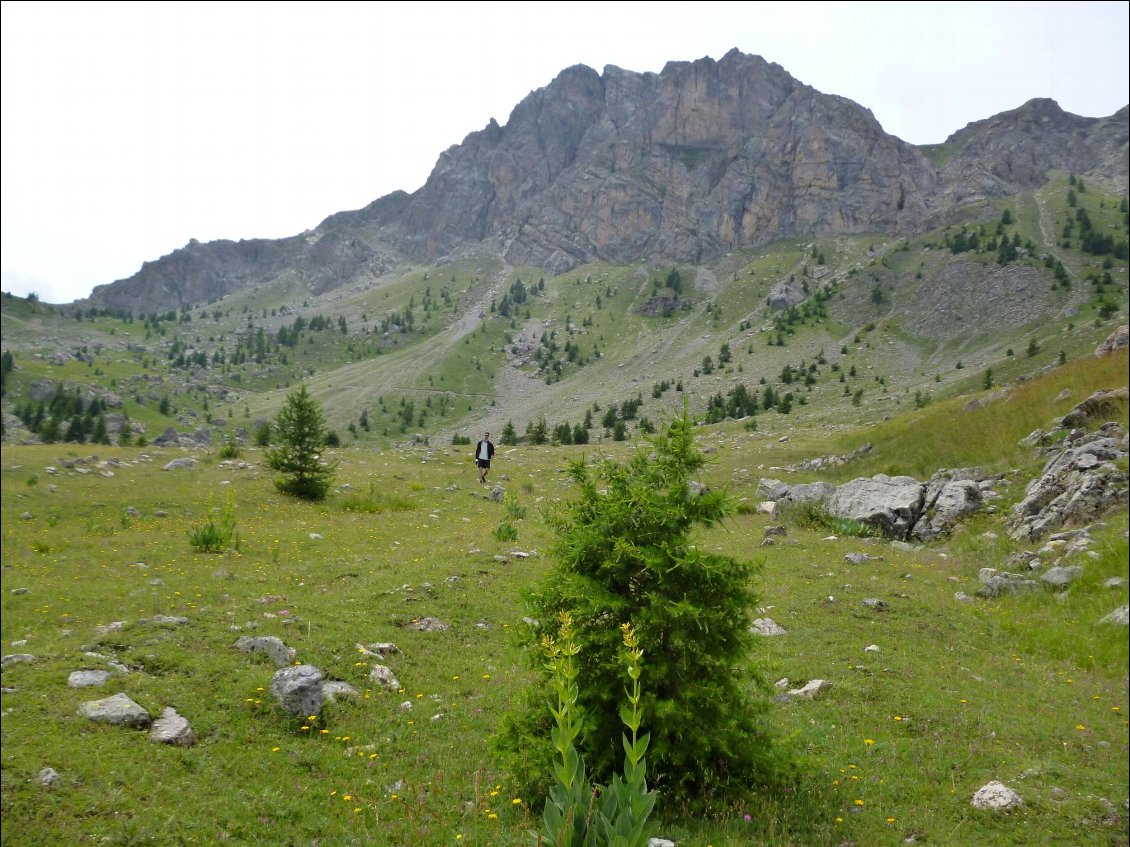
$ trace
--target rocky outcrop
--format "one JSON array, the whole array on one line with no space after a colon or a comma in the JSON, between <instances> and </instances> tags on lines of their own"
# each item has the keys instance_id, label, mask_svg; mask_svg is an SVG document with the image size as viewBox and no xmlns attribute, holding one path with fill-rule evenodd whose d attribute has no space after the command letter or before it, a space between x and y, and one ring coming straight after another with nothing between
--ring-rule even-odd
<instances>
[{"instance_id":1,"label":"rocky outcrop","mask_svg":"<svg viewBox=\"0 0 1130 847\"><path fill-rule=\"evenodd\" d=\"M828 501L827 508L832 514L858 521L873 527L892 537L903 539L908 538L923 509L925 493L923 484L908 476L891 477L881 474L871 478L860 478L841 485Z\"/></svg>"},{"instance_id":2,"label":"rocky outcrop","mask_svg":"<svg viewBox=\"0 0 1130 847\"><path fill-rule=\"evenodd\" d=\"M1115 331L1111 333L1095 351L1095 357L1102 357L1121 349L1126 349L1130 344L1130 326L1125 325L1117 327Z\"/></svg>"},{"instance_id":3,"label":"rocky outcrop","mask_svg":"<svg viewBox=\"0 0 1130 847\"><path fill-rule=\"evenodd\" d=\"M777 504L813 504L834 516L853 520L871 527L890 537L903 540L912 538L924 541L949 532L967 516L979 510L986 499L998 496L993 490L996 478L975 469L941 470L925 483L908 476L891 477L882 474L869 478L859 478L838 486L823 482L790 485L775 479L760 479L757 494Z\"/></svg>"},{"instance_id":4,"label":"rocky outcrop","mask_svg":"<svg viewBox=\"0 0 1130 847\"><path fill-rule=\"evenodd\" d=\"M1109 510L1127 502L1127 475L1114 464L1127 456L1127 435L1119 424L1109 423L1095 433L1086 434L1075 431L1046 464L1040 476L1028 484L1022 501L1013 508L1012 537L1018 540L1036 540L1064 526L1085 524L1093 521Z\"/></svg>"},{"instance_id":5,"label":"rocky outcrop","mask_svg":"<svg viewBox=\"0 0 1130 847\"><path fill-rule=\"evenodd\" d=\"M988 196L1003 196L1039 186L1046 181L1048 171L1052 169L1087 175L1104 183L1114 190L1126 191L1127 177L1127 107L1107 118L1087 118L1064 112L1054 100L1038 97L1013 110L971 124L947 138L945 145L956 150L939 173L942 193L960 202Z\"/></svg>"}]
</instances>

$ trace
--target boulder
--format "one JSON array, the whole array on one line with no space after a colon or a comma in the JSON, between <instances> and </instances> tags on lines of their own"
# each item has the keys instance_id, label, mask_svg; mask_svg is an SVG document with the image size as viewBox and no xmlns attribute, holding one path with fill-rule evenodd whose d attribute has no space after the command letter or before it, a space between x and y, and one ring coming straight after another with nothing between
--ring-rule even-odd
<instances>
[{"instance_id":1,"label":"boulder","mask_svg":"<svg viewBox=\"0 0 1130 847\"><path fill-rule=\"evenodd\" d=\"M1123 325L1116 328L1099 346L1095 352L1095 357L1101 357L1109 354L1121 349L1125 349L1130 343L1130 326Z\"/></svg>"},{"instance_id":2,"label":"boulder","mask_svg":"<svg viewBox=\"0 0 1130 847\"><path fill-rule=\"evenodd\" d=\"M768 296L768 306L775 311L785 310L805 300L808 296L801 285L792 279L778 281L772 288Z\"/></svg>"},{"instance_id":3,"label":"boulder","mask_svg":"<svg viewBox=\"0 0 1130 847\"><path fill-rule=\"evenodd\" d=\"M764 636L777 636L786 634L786 630L769 618L759 618L754 620L750 631Z\"/></svg>"},{"instance_id":4,"label":"boulder","mask_svg":"<svg viewBox=\"0 0 1130 847\"><path fill-rule=\"evenodd\" d=\"M1098 623L1102 624L1126 626L1130 625L1130 606L1124 604L1120 607L1102 618Z\"/></svg>"},{"instance_id":5,"label":"boulder","mask_svg":"<svg viewBox=\"0 0 1130 847\"><path fill-rule=\"evenodd\" d=\"M1029 483L1023 499L1013 508L1011 524L1013 540L1036 540L1068 524L1084 524L1092 522L1127 500L1127 475L1114 464L1127 455L1122 448L1125 432L1118 437L1121 427L1115 426L1084 436L1059 451L1047 462L1040 476Z\"/></svg>"},{"instance_id":6,"label":"boulder","mask_svg":"<svg viewBox=\"0 0 1130 847\"><path fill-rule=\"evenodd\" d=\"M980 485L976 481L969 479L961 480L951 479L943 482L931 482L927 487L924 512L913 528L913 536L921 541L929 540L948 532L965 517L979 510L982 504L982 493Z\"/></svg>"},{"instance_id":7,"label":"boulder","mask_svg":"<svg viewBox=\"0 0 1130 847\"><path fill-rule=\"evenodd\" d=\"M242 652L247 653L264 653L280 668L290 665L294 661L296 654L296 649L287 646L278 638L274 636L261 636L257 637L243 636L236 641L234 646Z\"/></svg>"},{"instance_id":8,"label":"boulder","mask_svg":"<svg viewBox=\"0 0 1130 847\"><path fill-rule=\"evenodd\" d=\"M123 693L119 693L108 698L84 703L79 706L78 715L86 717L97 722L106 723L117 726L124 726L144 728L150 724L150 715L146 710Z\"/></svg>"},{"instance_id":9,"label":"boulder","mask_svg":"<svg viewBox=\"0 0 1130 847\"><path fill-rule=\"evenodd\" d=\"M68 678L68 687L74 688L93 687L99 686L105 684L112 676L111 672L103 670L79 670L71 673Z\"/></svg>"},{"instance_id":10,"label":"boulder","mask_svg":"<svg viewBox=\"0 0 1130 847\"><path fill-rule=\"evenodd\" d=\"M149 733L149 740L155 743L161 743L179 746L192 746L195 742L195 735L188 721L174 709L170 707L166 707L159 718L154 721Z\"/></svg>"},{"instance_id":11,"label":"boulder","mask_svg":"<svg viewBox=\"0 0 1130 847\"><path fill-rule=\"evenodd\" d=\"M1114 420L1130 400L1130 389L1121 387L1097 391L1077 405L1062 418L1060 428L1069 429L1082 428L1101 420Z\"/></svg>"},{"instance_id":12,"label":"boulder","mask_svg":"<svg viewBox=\"0 0 1130 847\"><path fill-rule=\"evenodd\" d=\"M398 680L391 669L386 666L377 664L371 668L369 676L370 681L389 691L399 691L401 687Z\"/></svg>"},{"instance_id":13,"label":"boulder","mask_svg":"<svg viewBox=\"0 0 1130 847\"><path fill-rule=\"evenodd\" d=\"M297 717L319 714L324 702L323 675L320 669L310 665L299 665L284 668L276 672L270 684L270 693L284 712Z\"/></svg>"},{"instance_id":14,"label":"boulder","mask_svg":"<svg viewBox=\"0 0 1130 847\"><path fill-rule=\"evenodd\" d=\"M836 492L836 486L825 482L814 482L794 485L788 488L787 501L795 503L813 503L824 508Z\"/></svg>"},{"instance_id":15,"label":"boulder","mask_svg":"<svg viewBox=\"0 0 1130 847\"><path fill-rule=\"evenodd\" d=\"M881 474L871 478L860 478L839 486L828 502L827 508L834 515L854 520L879 529L886 535L905 540L921 514L924 500L923 485L911 477L901 476L891 477Z\"/></svg>"},{"instance_id":16,"label":"boulder","mask_svg":"<svg viewBox=\"0 0 1130 847\"><path fill-rule=\"evenodd\" d=\"M773 479L761 478L755 495L766 500L778 501L784 499L789 493L791 489L790 486L778 480Z\"/></svg>"},{"instance_id":17,"label":"boulder","mask_svg":"<svg viewBox=\"0 0 1130 847\"><path fill-rule=\"evenodd\" d=\"M1082 576L1083 568L1079 566L1056 566L1045 572L1041 577L1041 581L1046 585L1054 589L1064 589L1071 583Z\"/></svg>"}]
</instances>

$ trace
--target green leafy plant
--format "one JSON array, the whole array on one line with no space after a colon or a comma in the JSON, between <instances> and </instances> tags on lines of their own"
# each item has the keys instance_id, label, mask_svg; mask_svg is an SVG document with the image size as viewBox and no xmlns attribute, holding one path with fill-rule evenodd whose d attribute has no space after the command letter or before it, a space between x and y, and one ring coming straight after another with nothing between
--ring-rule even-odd
<instances>
[{"instance_id":1,"label":"green leafy plant","mask_svg":"<svg viewBox=\"0 0 1130 847\"><path fill-rule=\"evenodd\" d=\"M240 457L241 453L241 449L237 441L232 438L228 438L219 452L220 458L226 460L236 459Z\"/></svg>"},{"instance_id":2,"label":"green leafy plant","mask_svg":"<svg viewBox=\"0 0 1130 847\"><path fill-rule=\"evenodd\" d=\"M224 506L218 525L214 520L209 520L206 524L192 527L187 531L191 545L197 552L208 553L219 553L230 547L238 549L239 545L234 503L230 499Z\"/></svg>"},{"instance_id":3,"label":"green leafy plant","mask_svg":"<svg viewBox=\"0 0 1130 847\"><path fill-rule=\"evenodd\" d=\"M572 620L567 612L562 612L557 640L546 635L542 640L550 684L556 696L556 704L549 707L555 722L549 733L556 756L553 766L554 782L549 791L543 813L543 834L533 834L538 844L548 843L560 847L646 847L654 829L649 820L658 796L647 788L645 757L651 735L638 733L642 722L641 698L642 651L634 629L626 622L621 628L624 650L623 655L631 688L625 692L628 701L620 708L620 717L628 732L621 735L625 755L622 774L616 773L607 787L593 786L588 782L583 756L577 751L576 742L583 728L583 711L578 703L577 666L575 658L580 650L575 640Z\"/></svg>"},{"instance_id":4,"label":"green leafy plant","mask_svg":"<svg viewBox=\"0 0 1130 847\"><path fill-rule=\"evenodd\" d=\"M882 535L880 530L867 524L853 519L831 514L817 504L810 502L802 502L791 505L784 510L784 516L791 519L800 526L811 529L826 530L842 537L877 537Z\"/></svg>"},{"instance_id":5,"label":"green leafy plant","mask_svg":"<svg viewBox=\"0 0 1130 847\"><path fill-rule=\"evenodd\" d=\"M494 532L493 535L496 540L504 542L515 541L518 537L518 530L510 523L508 519L504 518Z\"/></svg>"}]
</instances>

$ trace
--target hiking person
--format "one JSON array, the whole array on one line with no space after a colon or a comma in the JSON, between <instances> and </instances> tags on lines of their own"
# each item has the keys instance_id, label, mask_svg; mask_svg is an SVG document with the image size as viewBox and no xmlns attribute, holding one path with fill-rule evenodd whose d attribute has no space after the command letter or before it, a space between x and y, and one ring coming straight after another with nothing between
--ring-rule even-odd
<instances>
[{"instance_id":1,"label":"hiking person","mask_svg":"<svg viewBox=\"0 0 1130 847\"><path fill-rule=\"evenodd\" d=\"M479 473L479 479L481 484L485 484L486 478L495 449L494 445L490 440L490 432L485 432L482 440L476 445L475 456Z\"/></svg>"}]
</instances>

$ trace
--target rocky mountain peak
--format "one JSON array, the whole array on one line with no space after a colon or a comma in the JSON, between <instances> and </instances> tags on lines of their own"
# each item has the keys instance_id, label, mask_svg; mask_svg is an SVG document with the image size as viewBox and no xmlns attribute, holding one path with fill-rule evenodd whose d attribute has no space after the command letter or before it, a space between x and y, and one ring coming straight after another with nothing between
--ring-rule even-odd
<instances>
[{"instance_id":1,"label":"rocky mountain peak","mask_svg":"<svg viewBox=\"0 0 1130 847\"><path fill-rule=\"evenodd\" d=\"M871 112L853 101L814 90L763 58L733 50L721 57L668 62L660 73L637 73L609 65L600 73L584 65L571 66L517 104L504 125L493 120L441 154L426 183L414 193L394 192L357 211L334 214L312 232L279 241L219 242L182 249L147 265L131 279L96 289L91 299L96 305L147 310L207 301L234 290L289 275L316 292L379 275L405 257L429 263L486 241L511 264L534 264L556 274L587 261L701 262L737 249L783 238L914 231L965 202L1027 190L1041 183L1050 168L1092 175L1126 191L1127 111L1103 120L1066 114L1053 100L1037 98L1014 110L968 125L947 140L940 170L919 149L885 133Z\"/></svg>"}]
</instances>

